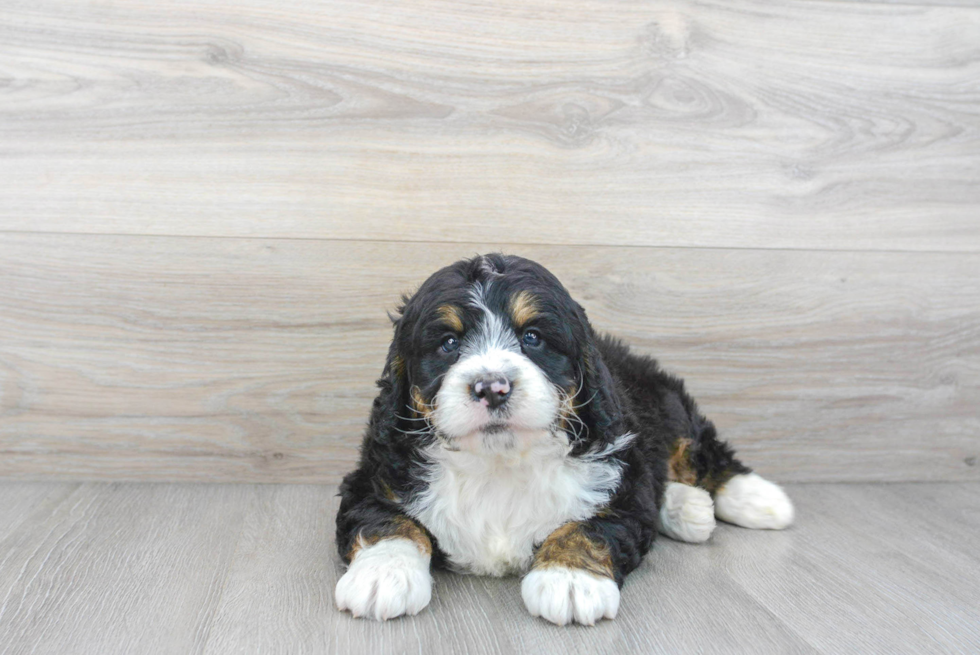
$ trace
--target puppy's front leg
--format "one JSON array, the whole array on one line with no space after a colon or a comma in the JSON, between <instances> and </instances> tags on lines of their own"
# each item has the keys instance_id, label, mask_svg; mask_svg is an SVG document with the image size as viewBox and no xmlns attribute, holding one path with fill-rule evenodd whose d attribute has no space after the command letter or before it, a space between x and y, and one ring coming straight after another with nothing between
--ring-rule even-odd
<instances>
[{"instance_id":1,"label":"puppy's front leg","mask_svg":"<svg viewBox=\"0 0 980 655\"><path fill-rule=\"evenodd\" d=\"M531 570L522 581L522 596L526 606L532 615L539 616L559 625L564 625L572 621L593 626L597 620L615 618L619 607L620 593L619 589L626 574L636 566L641 556L637 528L628 522L611 521L597 517L588 521L567 523L553 532L543 543L535 555Z\"/></svg>"},{"instance_id":2,"label":"puppy's front leg","mask_svg":"<svg viewBox=\"0 0 980 655\"><path fill-rule=\"evenodd\" d=\"M405 614L414 615L427 606L431 598L432 579L430 573L432 543L426 531L410 518L392 510L388 503L367 497L354 502L343 502L338 518L337 542L343 559L351 565L336 585L335 600L339 609L350 611L354 616L385 620Z\"/></svg>"}]
</instances>

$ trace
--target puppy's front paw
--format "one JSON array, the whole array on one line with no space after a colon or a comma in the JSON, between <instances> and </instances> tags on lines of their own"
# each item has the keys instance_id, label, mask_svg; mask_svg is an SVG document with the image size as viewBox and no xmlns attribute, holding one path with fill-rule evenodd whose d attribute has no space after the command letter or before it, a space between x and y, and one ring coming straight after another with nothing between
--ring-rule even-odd
<instances>
[{"instance_id":1,"label":"puppy's front paw","mask_svg":"<svg viewBox=\"0 0 980 655\"><path fill-rule=\"evenodd\" d=\"M753 529L783 529L792 524L794 517L794 507L787 495L779 486L755 474L736 474L716 492L714 500L716 516L727 522Z\"/></svg>"},{"instance_id":2,"label":"puppy's front paw","mask_svg":"<svg viewBox=\"0 0 980 655\"><path fill-rule=\"evenodd\" d=\"M597 576L583 570L566 568L562 566L549 566L545 568L535 569L526 575L522 582L522 597L529 612L534 616L539 616L559 625L565 625L573 620L583 625L592 625L603 617L613 619L617 615L620 599L619 588L612 579Z\"/></svg>"},{"instance_id":3,"label":"puppy's front paw","mask_svg":"<svg viewBox=\"0 0 980 655\"><path fill-rule=\"evenodd\" d=\"M430 555L421 553L414 541L402 538L389 538L359 550L348 570L337 583L335 594L336 603L339 609L348 610L356 617L364 617L382 621L405 614L414 615L427 606L431 598L432 579L429 571Z\"/></svg>"}]
</instances>

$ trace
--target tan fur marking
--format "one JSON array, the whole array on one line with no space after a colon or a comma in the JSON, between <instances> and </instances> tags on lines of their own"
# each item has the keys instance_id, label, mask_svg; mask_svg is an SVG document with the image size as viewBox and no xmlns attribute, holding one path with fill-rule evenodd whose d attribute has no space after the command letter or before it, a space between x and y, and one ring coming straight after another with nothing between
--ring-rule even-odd
<instances>
[{"instance_id":1,"label":"tan fur marking","mask_svg":"<svg viewBox=\"0 0 980 655\"><path fill-rule=\"evenodd\" d=\"M575 403L574 395L577 389L574 385L564 389L565 395L562 401L559 411L560 426L562 430L570 434L574 434L572 427L572 417L577 417L577 409Z\"/></svg>"},{"instance_id":2,"label":"tan fur marking","mask_svg":"<svg viewBox=\"0 0 980 655\"><path fill-rule=\"evenodd\" d=\"M395 516L390 523L381 532L367 536L359 534L347 555L347 561L351 562L361 549L375 544L385 539L404 538L413 541L422 553L426 555L431 555L432 551L431 541L423 529L410 518L403 516Z\"/></svg>"},{"instance_id":3,"label":"tan fur marking","mask_svg":"<svg viewBox=\"0 0 980 655\"><path fill-rule=\"evenodd\" d=\"M442 305L435 311L439 317L446 326L458 333L463 333L463 325L461 313L458 307L451 305Z\"/></svg>"},{"instance_id":4,"label":"tan fur marking","mask_svg":"<svg viewBox=\"0 0 980 655\"><path fill-rule=\"evenodd\" d=\"M401 356L397 355L392 359L390 371L396 378L400 378L404 372L404 361Z\"/></svg>"},{"instance_id":5,"label":"tan fur marking","mask_svg":"<svg viewBox=\"0 0 980 655\"><path fill-rule=\"evenodd\" d=\"M400 502L399 498L394 492L388 483L384 481L381 481L381 487L385 497L387 500L395 502Z\"/></svg>"},{"instance_id":6,"label":"tan fur marking","mask_svg":"<svg viewBox=\"0 0 980 655\"><path fill-rule=\"evenodd\" d=\"M410 391L413 403L413 407L418 414L424 417L428 418L431 413L431 406L426 402L417 386L412 386L411 391Z\"/></svg>"},{"instance_id":7,"label":"tan fur marking","mask_svg":"<svg viewBox=\"0 0 980 655\"><path fill-rule=\"evenodd\" d=\"M530 292L523 290L513 295L510 300L509 307L510 314L514 323L518 328L522 327L534 319L539 315L538 303L536 298Z\"/></svg>"},{"instance_id":8,"label":"tan fur marking","mask_svg":"<svg viewBox=\"0 0 980 655\"><path fill-rule=\"evenodd\" d=\"M697 486L702 488L713 494L732 478L736 473L728 471L724 471L713 475L710 474L698 482Z\"/></svg>"},{"instance_id":9,"label":"tan fur marking","mask_svg":"<svg viewBox=\"0 0 980 655\"><path fill-rule=\"evenodd\" d=\"M585 534L582 522L570 522L552 532L537 551L532 568L545 568L553 566L561 566L572 569L584 570L597 576L614 579L612 558L605 544L593 540Z\"/></svg>"},{"instance_id":10,"label":"tan fur marking","mask_svg":"<svg viewBox=\"0 0 980 655\"><path fill-rule=\"evenodd\" d=\"M676 440L672 446L668 462L668 480L694 486L697 481L697 475L691 463L689 449L692 443L691 439L681 438Z\"/></svg>"}]
</instances>

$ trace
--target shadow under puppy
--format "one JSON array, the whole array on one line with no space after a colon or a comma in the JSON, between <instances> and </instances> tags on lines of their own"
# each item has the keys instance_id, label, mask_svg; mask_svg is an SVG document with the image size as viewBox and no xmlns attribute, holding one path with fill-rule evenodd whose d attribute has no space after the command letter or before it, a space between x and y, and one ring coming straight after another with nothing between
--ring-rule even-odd
<instances>
[{"instance_id":1,"label":"shadow under puppy","mask_svg":"<svg viewBox=\"0 0 980 655\"><path fill-rule=\"evenodd\" d=\"M689 543L708 540L717 518L749 528L785 529L793 520L793 506L783 491L743 465L686 393L682 381L661 371L653 359L631 353L623 342L594 333L583 309L545 267L521 257L494 254L461 261L434 273L404 304L394 322L394 335L363 443L359 467L343 479L336 540L342 558L351 565L336 585L336 605L357 615L382 620L421 611L431 599L430 564L443 565L459 572L498 576L523 573L522 596L530 613L561 625L574 621L588 625L617 615L621 584L649 549L657 532Z\"/></svg>"}]
</instances>

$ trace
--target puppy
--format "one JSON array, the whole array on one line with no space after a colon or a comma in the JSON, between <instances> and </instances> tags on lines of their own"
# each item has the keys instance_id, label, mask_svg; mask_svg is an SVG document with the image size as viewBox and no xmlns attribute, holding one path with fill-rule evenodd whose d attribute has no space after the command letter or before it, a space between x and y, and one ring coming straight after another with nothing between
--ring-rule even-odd
<instances>
[{"instance_id":1,"label":"puppy","mask_svg":"<svg viewBox=\"0 0 980 655\"><path fill-rule=\"evenodd\" d=\"M682 541L703 542L713 533L715 517L747 528L785 529L793 520L793 505L782 490L741 463L685 391L682 381L661 371L654 359L632 353L620 340L595 334L582 307L572 299L557 278L539 264L520 257L495 254L460 261L435 273L403 304L394 320L394 334L362 446L359 467L343 479L336 537L339 552L349 567L336 586L336 605L356 616L382 620L421 611L431 599L430 565L442 565L458 572L497 576L525 574L520 588L528 612L557 624L588 624L616 616L624 578L639 565L658 532Z\"/></svg>"}]
</instances>

